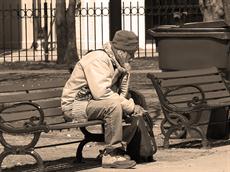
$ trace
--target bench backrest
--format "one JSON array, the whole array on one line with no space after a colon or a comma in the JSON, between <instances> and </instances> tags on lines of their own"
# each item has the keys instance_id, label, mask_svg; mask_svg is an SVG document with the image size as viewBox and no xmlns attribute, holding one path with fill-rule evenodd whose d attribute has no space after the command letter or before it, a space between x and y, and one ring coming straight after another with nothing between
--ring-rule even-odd
<instances>
[{"instance_id":1,"label":"bench backrest","mask_svg":"<svg viewBox=\"0 0 230 172\"><path fill-rule=\"evenodd\" d=\"M163 99L167 99L170 103L175 105L179 107L183 107L187 106L187 102L192 100L195 97L201 97L201 94L198 94L199 90L195 88L191 87L186 87L170 93L166 97L162 97L167 91L176 87L187 85L196 85L200 87L203 91L208 105L215 106L215 105L220 106L230 105L230 94L226 84L221 74L215 66L210 68L190 70L178 71L169 72L149 73L146 77L150 78L158 94L159 98Z\"/></svg>"},{"instance_id":2,"label":"bench backrest","mask_svg":"<svg viewBox=\"0 0 230 172\"><path fill-rule=\"evenodd\" d=\"M63 113L60 106L60 99L62 92L66 79L60 78L62 79L37 80L30 81L26 81L22 83L6 83L0 85L0 105L7 106L15 103L24 102L33 102L39 104L44 111L45 117L45 121L49 124L63 123L64 121L63 117ZM6 110L1 113L1 117L2 117L4 121L9 122L24 123L21 121L30 119L33 115L37 116L38 112L36 109L31 106L18 106L20 107L11 108Z\"/></svg>"}]
</instances>

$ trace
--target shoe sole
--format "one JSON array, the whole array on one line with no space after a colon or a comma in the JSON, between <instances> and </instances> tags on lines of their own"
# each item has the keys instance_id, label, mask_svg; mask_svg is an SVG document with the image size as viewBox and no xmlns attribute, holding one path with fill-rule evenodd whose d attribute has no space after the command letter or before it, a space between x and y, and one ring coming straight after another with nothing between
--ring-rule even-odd
<instances>
[{"instance_id":1,"label":"shoe sole","mask_svg":"<svg viewBox=\"0 0 230 172\"><path fill-rule=\"evenodd\" d=\"M133 168L136 164L136 162L134 161L129 161L129 162L128 164L126 160L126 162L122 161L120 162L116 162L112 164L102 164L102 167L105 168L111 168L122 169L126 169Z\"/></svg>"}]
</instances>

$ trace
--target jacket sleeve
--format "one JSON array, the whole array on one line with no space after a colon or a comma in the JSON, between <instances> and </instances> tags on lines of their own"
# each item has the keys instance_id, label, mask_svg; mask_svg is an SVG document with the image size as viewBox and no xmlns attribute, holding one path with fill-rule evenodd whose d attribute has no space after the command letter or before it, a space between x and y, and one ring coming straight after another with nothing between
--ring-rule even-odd
<instances>
[{"instance_id":1,"label":"jacket sleeve","mask_svg":"<svg viewBox=\"0 0 230 172\"><path fill-rule=\"evenodd\" d=\"M123 110L128 113L132 113L134 109L134 103L132 99L129 99L129 100L115 92L111 89L113 75L111 71L111 66L110 68L111 63L106 59L102 57L103 58L98 58L92 61L85 66L84 65L84 70L87 81L92 95L95 100L110 99L120 99Z\"/></svg>"},{"instance_id":2,"label":"jacket sleeve","mask_svg":"<svg viewBox=\"0 0 230 172\"><path fill-rule=\"evenodd\" d=\"M130 73L131 67L129 63L125 63L125 65L124 65L127 72L122 78L120 84L120 89L119 94L124 97L127 97L128 93L129 86L130 82Z\"/></svg>"}]
</instances>

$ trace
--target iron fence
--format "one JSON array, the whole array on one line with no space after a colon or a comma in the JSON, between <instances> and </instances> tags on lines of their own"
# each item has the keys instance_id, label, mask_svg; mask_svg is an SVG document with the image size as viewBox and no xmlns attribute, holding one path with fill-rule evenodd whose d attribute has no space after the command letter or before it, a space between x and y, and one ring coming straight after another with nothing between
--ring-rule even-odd
<instances>
[{"instance_id":1,"label":"iron fence","mask_svg":"<svg viewBox=\"0 0 230 172\"><path fill-rule=\"evenodd\" d=\"M57 57L56 44L55 21L55 4L44 1L39 8L33 4L32 6L17 4L8 4L7 7L4 3L0 4L0 63L19 61L56 61ZM150 4L131 3L122 3L121 13L122 19L122 29L131 30L137 33L139 37L140 47L136 57L155 56L156 51L154 41L146 32L147 29L164 24L179 24L176 15L183 16L181 15L186 14L182 19L186 22L201 21L202 19L199 8L198 3L193 0L179 0L175 1L169 0L153 0ZM100 48L105 42L109 41L110 32L109 31L109 16L110 12L108 4L99 3L87 3L77 10L76 17L76 23L77 43L78 53L80 57L87 51Z\"/></svg>"}]
</instances>

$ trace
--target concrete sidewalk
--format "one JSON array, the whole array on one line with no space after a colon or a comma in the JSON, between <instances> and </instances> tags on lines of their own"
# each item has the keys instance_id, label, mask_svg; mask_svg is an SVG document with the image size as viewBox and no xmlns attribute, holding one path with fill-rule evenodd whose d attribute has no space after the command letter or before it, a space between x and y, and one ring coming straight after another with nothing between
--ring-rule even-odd
<instances>
[{"instance_id":1,"label":"concrete sidewalk","mask_svg":"<svg viewBox=\"0 0 230 172\"><path fill-rule=\"evenodd\" d=\"M223 146L206 150L202 149L187 149L187 151L182 149L172 149L165 152L162 152L165 150L161 150L157 152L156 158L156 162L149 163L143 164L139 164L133 169L105 169L100 167L91 169L83 170L81 171L86 172L110 172L114 171L125 172L129 171L136 172L192 172L230 172L230 145L226 145L228 146ZM174 159L173 156L176 156L177 153L180 154L180 152L184 152L184 156L178 159ZM165 155L167 153L167 157L171 157L172 158L167 158L167 160L162 157L161 153Z\"/></svg>"}]
</instances>

